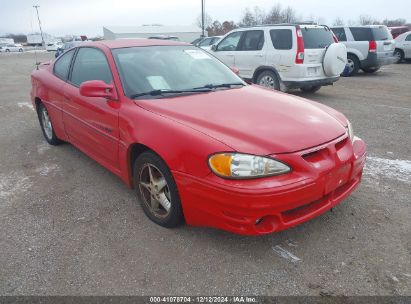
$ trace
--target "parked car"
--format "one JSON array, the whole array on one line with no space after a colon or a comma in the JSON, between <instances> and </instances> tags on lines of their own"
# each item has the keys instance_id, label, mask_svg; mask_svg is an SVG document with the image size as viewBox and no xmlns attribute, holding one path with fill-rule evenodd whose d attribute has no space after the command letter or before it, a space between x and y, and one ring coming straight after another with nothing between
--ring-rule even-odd
<instances>
[{"instance_id":1,"label":"parked car","mask_svg":"<svg viewBox=\"0 0 411 304\"><path fill-rule=\"evenodd\" d=\"M43 135L49 144L56 145L63 141L71 143L119 177L134 189L145 213L153 222L166 227L174 227L184 221L188 224L215 227L242 234L265 234L295 226L321 214L337 205L356 189L360 182L365 160L366 147L362 140L354 136L350 123L344 115L320 103L277 92L255 85L249 85L212 55L190 44L170 41L141 39L88 42L66 52L53 62L42 65L31 73L32 82L31 98L38 116Z\"/></svg>"},{"instance_id":2,"label":"parked car","mask_svg":"<svg viewBox=\"0 0 411 304\"><path fill-rule=\"evenodd\" d=\"M5 52L23 52L23 48L21 44L7 44L1 48Z\"/></svg>"},{"instance_id":3,"label":"parked car","mask_svg":"<svg viewBox=\"0 0 411 304\"><path fill-rule=\"evenodd\" d=\"M158 35L154 36L148 37L148 39L152 39L167 40L177 41L181 40L179 38L175 36L163 35Z\"/></svg>"},{"instance_id":4,"label":"parked car","mask_svg":"<svg viewBox=\"0 0 411 304\"><path fill-rule=\"evenodd\" d=\"M336 42L329 27L309 24L291 24L289 25L274 25L235 29L222 38L220 42L212 46L212 54L229 66L236 66L239 70L240 76L254 83L276 90L285 90L297 88L307 92L315 92L325 85L331 85L337 81L346 64L346 49L344 45Z\"/></svg>"},{"instance_id":5,"label":"parked car","mask_svg":"<svg viewBox=\"0 0 411 304\"><path fill-rule=\"evenodd\" d=\"M400 35L406 32L411 31L411 26L399 26L395 27L389 27L389 29L394 39Z\"/></svg>"},{"instance_id":6,"label":"parked car","mask_svg":"<svg viewBox=\"0 0 411 304\"><path fill-rule=\"evenodd\" d=\"M202 40L197 46L207 51L210 51L212 46L213 45L217 43L221 40L222 36L210 36L212 37L207 37Z\"/></svg>"},{"instance_id":7,"label":"parked car","mask_svg":"<svg viewBox=\"0 0 411 304\"><path fill-rule=\"evenodd\" d=\"M332 30L340 42L345 44L347 48L348 71L346 76L351 76L356 74L361 69L366 73L373 73L379 70L381 66L391 64L395 61L393 55L395 47L395 43L389 30L385 25L369 25L367 26L343 27L332 27Z\"/></svg>"},{"instance_id":8,"label":"parked car","mask_svg":"<svg viewBox=\"0 0 411 304\"><path fill-rule=\"evenodd\" d=\"M198 46L200 42L206 38L208 37L200 37L191 42L192 45Z\"/></svg>"},{"instance_id":9,"label":"parked car","mask_svg":"<svg viewBox=\"0 0 411 304\"><path fill-rule=\"evenodd\" d=\"M46 44L46 50L49 51L57 51L58 49L63 47L63 43L61 42L50 42Z\"/></svg>"},{"instance_id":10,"label":"parked car","mask_svg":"<svg viewBox=\"0 0 411 304\"><path fill-rule=\"evenodd\" d=\"M83 43L82 41L74 40L76 41L72 41L64 43L62 47L58 48L55 54L55 58L59 57L62 54L68 50Z\"/></svg>"},{"instance_id":11,"label":"parked car","mask_svg":"<svg viewBox=\"0 0 411 304\"><path fill-rule=\"evenodd\" d=\"M407 32L400 35L395 39L395 44L396 42L394 54L397 64L405 59L411 59L411 31Z\"/></svg>"}]
</instances>

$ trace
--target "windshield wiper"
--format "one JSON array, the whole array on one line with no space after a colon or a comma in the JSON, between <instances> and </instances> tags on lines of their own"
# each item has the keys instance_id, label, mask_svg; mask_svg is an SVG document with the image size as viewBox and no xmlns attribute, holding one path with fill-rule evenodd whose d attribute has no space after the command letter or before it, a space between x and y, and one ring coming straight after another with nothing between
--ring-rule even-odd
<instances>
[{"instance_id":1,"label":"windshield wiper","mask_svg":"<svg viewBox=\"0 0 411 304\"><path fill-rule=\"evenodd\" d=\"M196 89L201 89L206 88L210 89L223 88L231 88L233 86L244 86L244 83L240 82L235 82L233 83L214 84L207 84L201 87L193 88Z\"/></svg>"},{"instance_id":2,"label":"windshield wiper","mask_svg":"<svg viewBox=\"0 0 411 304\"><path fill-rule=\"evenodd\" d=\"M129 98L133 99L144 96L160 96L168 94L178 94L191 93L204 92L208 92L212 90L208 88L194 88L196 89L180 90L176 90L162 89L154 90L146 92L133 94Z\"/></svg>"}]
</instances>

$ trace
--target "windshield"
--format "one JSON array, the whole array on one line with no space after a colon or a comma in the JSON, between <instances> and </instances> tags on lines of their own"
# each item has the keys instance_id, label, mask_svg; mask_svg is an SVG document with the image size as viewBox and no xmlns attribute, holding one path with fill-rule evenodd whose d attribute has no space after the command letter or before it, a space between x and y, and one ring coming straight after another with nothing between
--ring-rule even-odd
<instances>
[{"instance_id":1,"label":"windshield","mask_svg":"<svg viewBox=\"0 0 411 304\"><path fill-rule=\"evenodd\" d=\"M126 95L130 97L155 90L162 91L185 91L208 86L216 86L224 84L239 84L244 85L243 81L226 66L204 51L192 46L151 46L147 47L137 47L114 49L113 54Z\"/></svg>"},{"instance_id":2,"label":"windshield","mask_svg":"<svg viewBox=\"0 0 411 304\"><path fill-rule=\"evenodd\" d=\"M330 44L334 43L333 37L331 31L328 29L324 27L312 28L302 27L301 30L303 35L304 45L305 49L320 49L328 47Z\"/></svg>"}]
</instances>

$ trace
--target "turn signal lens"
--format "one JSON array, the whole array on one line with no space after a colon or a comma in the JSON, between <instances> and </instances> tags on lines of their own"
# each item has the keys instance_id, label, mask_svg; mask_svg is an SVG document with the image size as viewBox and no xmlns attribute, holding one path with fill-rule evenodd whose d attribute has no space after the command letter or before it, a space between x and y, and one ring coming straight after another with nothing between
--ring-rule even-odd
<instances>
[{"instance_id":1,"label":"turn signal lens","mask_svg":"<svg viewBox=\"0 0 411 304\"><path fill-rule=\"evenodd\" d=\"M350 122L348 121L347 127L345 128L347 128L347 132L352 142L354 135L354 134L352 126Z\"/></svg>"},{"instance_id":2,"label":"turn signal lens","mask_svg":"<svg viewBox=\"0 0 411 304\"><path fill-rule=\"evenodd\" d=\"M252 155L235 153L220 153L209 156L209 164L212 171L217 175L224 178L239 179L248 179L269 176L284 174L290 172L292 168L281 162L271 158Z\"/></svg>"}]
</instances>

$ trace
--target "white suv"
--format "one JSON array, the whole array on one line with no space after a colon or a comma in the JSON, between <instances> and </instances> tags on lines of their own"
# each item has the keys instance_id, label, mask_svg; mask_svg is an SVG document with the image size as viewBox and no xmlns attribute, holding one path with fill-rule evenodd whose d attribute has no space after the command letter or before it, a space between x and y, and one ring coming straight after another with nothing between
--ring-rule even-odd
<instances>
[{"instance_id":1,"label":"white suv","mask_svg":"<svg viewBox=\"0 0 411 304\"><path fill-rule=\"evenodd\" d=\"M332 27L332 30L340 42L346 45L348 56L348 76L354 75L361 69L366 73L373 73L379 70L381 66L394 63L395 59L393 55L395 47L395 42L388 28L384 25L369 25L367 26L339 27Z\"/></svg>"},{"instance_id":2,"label":"white suv","mask_svg":"<svg viewBox=\"0 0 411 304\"><path fill-rule=\"evenodd\" d=\"M225 35L218 44L213 45L211 53L227 65L231 67L237 67L241 77L254 83L274 89L284 91L295 88L299 88L303 91L312 92L319 90L321 86L330 85L337 81L346 64L347 56L345 45L339 44L329 27L309 24L279 24L236 29Z\"/></svg>"}]
</instances>

